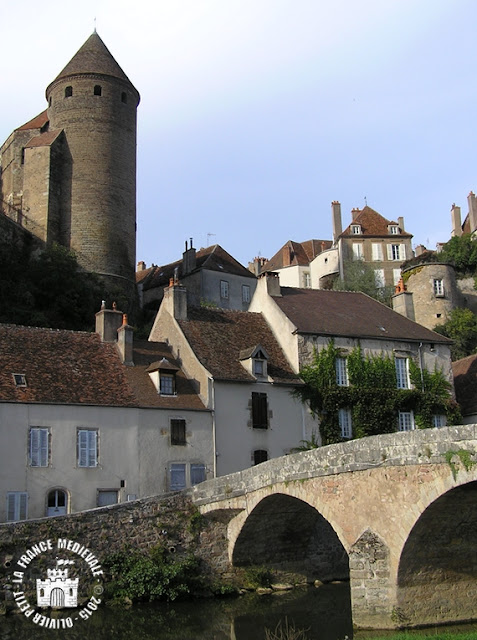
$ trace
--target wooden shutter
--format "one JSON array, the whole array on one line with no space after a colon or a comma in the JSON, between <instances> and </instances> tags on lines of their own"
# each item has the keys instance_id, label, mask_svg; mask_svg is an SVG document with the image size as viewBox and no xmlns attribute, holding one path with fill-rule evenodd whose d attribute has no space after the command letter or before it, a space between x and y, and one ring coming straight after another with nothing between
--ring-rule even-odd
<instances>
[{"instance_id":1,"label":"wooden shutter","mask_svg":"<svg viewBox=\"0 0 477 640\"><path fill-rule=\"evenodd\" d=\"M97 467L97 432L94 430L78 430L78 467Z\"/></svg>"},{"instance_id":2,"label":"wooden shutter","mask_svg":"<svg viewBox=\"0 0 477 640\"><path fill-rule=\"evenodd\" d=\"M267 393L262 393L252 392L252 424L253 428L266 429L268 428L268 412Z\"/></svg>"}]
</instances>

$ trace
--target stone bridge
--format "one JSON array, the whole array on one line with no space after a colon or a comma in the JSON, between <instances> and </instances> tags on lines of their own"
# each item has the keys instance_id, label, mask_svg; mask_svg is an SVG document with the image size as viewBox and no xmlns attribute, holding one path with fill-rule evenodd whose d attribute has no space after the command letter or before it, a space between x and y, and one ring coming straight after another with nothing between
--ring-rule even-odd
<instances>
[{"instance_id":1,"label":"stone bridge","mask_svg":"<svg viewBox=\"0 0 477 640\"><path fill-rule=\"evenodd\" d=\"M382 435L329 446L272 460L252 468L200 484L192 489L192 498L201 512L228 522L226 533L229 561L234 566L266 565L286 571L305 573L310 580L349 579L353 620L356 626L381 628L477 619L477 454L477 424Z\"/></svg>"}]
</instances>

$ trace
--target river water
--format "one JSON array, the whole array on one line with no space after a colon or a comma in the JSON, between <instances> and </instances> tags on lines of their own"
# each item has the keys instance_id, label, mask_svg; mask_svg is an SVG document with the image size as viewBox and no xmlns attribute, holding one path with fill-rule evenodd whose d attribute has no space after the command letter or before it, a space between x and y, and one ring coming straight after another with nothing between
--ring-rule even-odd
<instances>
[{"instance_id":1,"label":"river water","mask_svg":"<svg viewBox=\"0 0 477 640\"><path fill-rule=\"evenodd\" d=\"M0 640L42 640L46 639L91 640L266 640L265 629L274 630L279 623L306 630L306 640L343 640L347 637L351 640L353 636L351 616L349 584L339 583L299 589L262 596L251 594L235 598L187 601L171 603L151 603L126 607L100 606L88 620L75 620L72 629L42 629L19 613L0 618ZM365 632L358 632L353 639L358 640ZM477 624L472 629L477 630Z\"/></svg>"}]
</instances>

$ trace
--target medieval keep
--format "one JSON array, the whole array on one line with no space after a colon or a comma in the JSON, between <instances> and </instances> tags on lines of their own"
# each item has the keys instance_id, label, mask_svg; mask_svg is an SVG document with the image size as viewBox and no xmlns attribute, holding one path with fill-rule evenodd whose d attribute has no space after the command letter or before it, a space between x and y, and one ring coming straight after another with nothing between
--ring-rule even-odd
<instances>
[{"instance_id":1,"label":"medieval keep","mask_svg":"<svg viewBox=\"0 0 477 640\"><path fill-rule=\"evenodd\" d=\"M72 250L81 266L128 290L133 290L135 278L136 222L136 114L140 95L95 31L46 89L47 109L12 133L0 148L1 181L0 188L2 207L8 216L48 245L56 242Z\"/></svg>"}]
</instances>

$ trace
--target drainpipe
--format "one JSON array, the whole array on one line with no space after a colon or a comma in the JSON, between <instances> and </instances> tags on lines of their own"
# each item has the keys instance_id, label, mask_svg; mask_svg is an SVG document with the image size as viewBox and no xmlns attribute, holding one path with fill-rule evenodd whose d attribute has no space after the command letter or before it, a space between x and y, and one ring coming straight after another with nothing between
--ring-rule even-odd
<instances>
[{"instance_id":1,"label":"drainpipe","mask_svg":"<svg viewBox=\"0 0 477 640\"><path fill-rule=\"evenodd\" d=\"M217 460L216 437L216 428L215 405L215 392L214 379L210 377L209 380L209 388L210 404L212 408L211 414L212 416L212 426L213 448L213 478L217 478Z\"/></svg>"}]
</instances>

